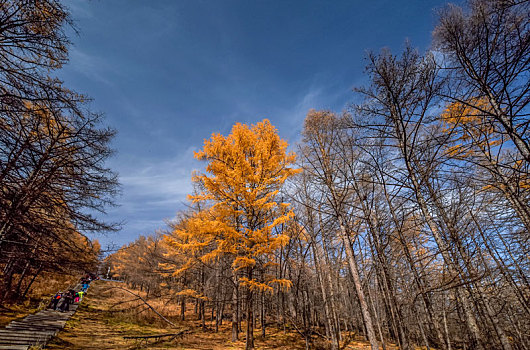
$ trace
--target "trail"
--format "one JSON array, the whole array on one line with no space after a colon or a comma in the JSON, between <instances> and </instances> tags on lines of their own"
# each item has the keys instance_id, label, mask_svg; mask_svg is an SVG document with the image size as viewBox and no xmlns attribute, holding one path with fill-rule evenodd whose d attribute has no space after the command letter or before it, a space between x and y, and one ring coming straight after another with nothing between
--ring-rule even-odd
<instances>
[{"instance_id":1,"label":"trail","mask_svg":"<svg viewBox=\"0 0 530 350\"><path fill-rule=\"evenodd\" d=\"M20 320L15 320L8 324L4 329L0 329L0 349L5 350L26 350L35 345L43 346L61 330L63 329L66 323L74 314L78 308L78 304L70 304L69 311L63 312L50 309L42 310L36 313L27 316ZM81 286L79 283L74 289L76 292L81 290Z\"/></svg>"}]
</instances>

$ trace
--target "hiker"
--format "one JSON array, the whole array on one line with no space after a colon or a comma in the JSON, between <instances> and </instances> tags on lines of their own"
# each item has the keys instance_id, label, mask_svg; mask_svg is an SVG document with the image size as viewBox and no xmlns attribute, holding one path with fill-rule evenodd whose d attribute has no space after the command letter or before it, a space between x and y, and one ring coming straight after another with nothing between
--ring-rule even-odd
<instances>
[{"instance_id":1,"label":"hiker","mask_svg":"<svg viewBox=\"0 0 530 350\"><path fill-rule=\"evenodd\" d=\"M78 302L79 304L82 300L85 293L86 292L80 291L76 294L78 294Z\"/></svg>"},{"instance_id":2,"label":"hiker","mask_svg":"<svg viewBox=\"0 0 530 350\"><path fill-rule=\"evenodd\" d=\"M61 304L59 308L61 312L69 311L69 306L73 301L74 297L71 289L68 292L64 294L62 299L64 299L63 303Z\"/></svg>"},{"instance_id":3,"label":"hiker","mask_svg":"<svg viewBox=\"0 0 530 350\"><path fill-rule=\"evenodd\" d=\"M75 300L77 293L74 289L70 289L69 291L70 297L70 301L69 299L70 304L73 304Z\"/></svg>"},{"instance_id":4,"label":"hiker","mask_svg":"<svg viewBox=\"0 0 530 350\"><path fill-rule=\"evenodd\" d=\"M85 292L86 292L89 286L89 284L85 282L85 283L82 284L82 291Z\"/></svg>"},{"instance_id":5,"label":"hiker","mask_svg":"<svg viewBox=\"0 0 530 350\"><path fill-rule=\"evenodd\" d=\"M61 295L61 299L60 297L58 305L56 309L62 312L66 310L67 312L69 309L69 304L67 300L67 294L68 293L64 292Z\"/></svg>"},{"instance_id":6,"label":"hiker","mask_svg":"<svg viewBox=\"0 0 530 350\"><path fill-rule=\"evenodd\" d=\"M56 293L52 298L49 305L48 304L48 308L55 310L57 309L57 305L58 303L61 298L61 293L60 291Z\"/></svg>"}]
</instances>

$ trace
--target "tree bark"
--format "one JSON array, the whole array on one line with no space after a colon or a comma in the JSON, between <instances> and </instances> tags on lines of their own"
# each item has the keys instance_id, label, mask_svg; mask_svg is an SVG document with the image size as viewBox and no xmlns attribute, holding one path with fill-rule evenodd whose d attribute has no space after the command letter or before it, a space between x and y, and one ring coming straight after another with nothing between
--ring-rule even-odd
<instances>
[{"instance_id":1,"label":"tree bark","mask_svg":"<svg viewBox=\"0 0 530 350\"><path fill-rule=\"evenodd\" d=\"M362 315L366 329L368 339L372 350L379 350L379 344L376 337L372 320L369 309L362 286L357 263L348 233L343 223L340 223L340 235L346 251L348 263L360 305ZM341 217L338 221L342 222Z\"/></svg>"},{"instance_id":2,"label":"tree bark","mask_svg":"<svg viewBox=\"0 0 530 350\"><path fill-rule=\"evenodd\" d=\"M238 311L239 311L238 288L238 283L237 278L234 273L233 279L232 302L232 341L234 342L238 341L239 329L239 316Z\"/></svg>"},{"instance_id":3,"label":"tree bark","mask_svg":"<svg viewBox=\"0 0 530 350\"><path fill-rule=\"evenodd\" d=\"M254 325L253 302L253 292L250 287L247 287L246 294L246 320L247 324L246 331L246 339L245 350L254 350ZM249 267L247 270L247 276L249 281L251 281L253 277L253 267Z\"/></svg>"}]
</instances>

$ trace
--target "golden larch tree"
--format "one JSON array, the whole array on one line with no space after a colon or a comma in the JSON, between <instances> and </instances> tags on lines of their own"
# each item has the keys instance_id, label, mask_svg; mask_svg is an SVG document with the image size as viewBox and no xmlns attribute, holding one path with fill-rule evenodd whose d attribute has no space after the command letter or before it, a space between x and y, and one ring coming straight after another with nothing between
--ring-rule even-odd
<instances>
[{"instance_id":1,"label":"golden larch tree","mask_svg":"<svg viewBox=\"0 0 530 350\"><path fill-rule=\"evenodd\" d=\"M193 179L200 189L197 194L189 196L194 203L206 203L208 215L198 215L190 220L195 220L193 233L201 236L200 241L207 242L210 247L202 258L204 262L228 257L232 262L233 279L236 291L239 286L243 287L246 293L246 316L247 326L246 349L253 349L253 317L252 313L253 291L271 291L274 286L289 287L290 281L254 274L256 269L264 266L272 260L274 252L288 242L288 236L273 228L289 221L294 215L288 203L282 203L278 201L279 190L288 178L299 171L291 167L295 160L295 154L287 151L288 143L280 138L275 127L266 119L254 125L250 126L238 123L234 125L229 135L213 134L209 140L205 140L203 149L195 154L196 159L207 161L206 172L195 174ZM233 318L236 333L237 338L237 320Z\"/></svg>"}]
</instances>

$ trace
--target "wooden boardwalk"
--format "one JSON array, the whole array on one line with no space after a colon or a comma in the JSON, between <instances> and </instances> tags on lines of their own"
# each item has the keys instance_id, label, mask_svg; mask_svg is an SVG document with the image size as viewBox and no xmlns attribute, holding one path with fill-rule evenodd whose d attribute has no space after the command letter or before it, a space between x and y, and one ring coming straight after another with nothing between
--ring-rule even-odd
<instances>
[{"instance_id":1,"label":"wooden boardwalk","mask_svg":"<svg viewBox=\"0 0 530 350\"><path fill-rule=\"evenodd\" d=\"M77 304L71 304L68 312L62 312L49 309L43 310L19 320L15 320L8 324L4 329L0 329L0 350L26 350L35 345L43 346L64 327L67 321L75 312L78 306Z\"/></svg>"},{"instance_id":2,"label":"wooden boardwalk","mask_svg":"<svg viewBox=\"0 0 530 350\"><path fill-rule=\"evenodd\" d=\"M33 345L40 345L44 346L47 341L58 333L65 326L66 322L75 312L78 306L76 303L69 306L71 311L63 312L48 309L28 316L20 320L13 321L3 329L0 329L0 349L5 350L26 350Z\"/></svg>"}]
</instances>

